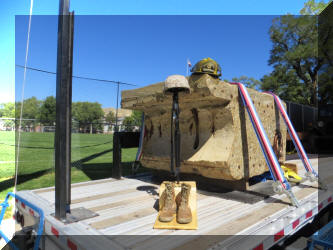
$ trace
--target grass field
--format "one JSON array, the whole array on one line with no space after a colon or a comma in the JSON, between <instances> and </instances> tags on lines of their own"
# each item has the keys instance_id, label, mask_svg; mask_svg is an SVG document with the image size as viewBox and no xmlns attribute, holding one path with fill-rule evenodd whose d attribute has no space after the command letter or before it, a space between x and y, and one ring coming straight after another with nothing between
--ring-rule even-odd
<instances>
[{"instance_id":1,"label":"grass field","mask_svg":"<svg viewBox=\"0 0 333 250\"><path fill-rule=\"evenodd\" d=\"M18 163L18 175L17 190L23 190L54 186L54 133L21 133L20 145ZM113 156L112 150L113 142L112 135L96 134L72 134L72 164L71 173L72 183L111 177ZM15 144L15 132L10 132L0 131L0 201L3 200L7 192L13 190L15 170L15 152L18 148ZM124 176L131 174L131 165L135 158L137 148L122 149L122 167ZM140 166L139 173L148 170Z\"/></svg>"},{"instance_id":2,"label":"grass field","mask_svg":"<svg viewBox=\"0 0 333 250\"><path fill-rule=\"evenodd\" d=\"M5 179L13 175L15 167L14 160L15 162L15 147L7 145L14 145L15 143L15 133L13 132L6 132L0 131L0 182L4 179Z\"/></svg>"}]
</instances>

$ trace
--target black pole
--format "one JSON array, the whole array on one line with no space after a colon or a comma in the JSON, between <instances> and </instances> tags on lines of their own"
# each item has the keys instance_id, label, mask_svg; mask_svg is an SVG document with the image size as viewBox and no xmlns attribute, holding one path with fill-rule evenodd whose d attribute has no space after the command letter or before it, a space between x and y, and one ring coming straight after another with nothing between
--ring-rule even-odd
<instances>
[{"instance_id":1,"label":"black pole","mask_svg":"<svg viewBox=\"0 0 333 250\"><path fill-rule=\"evenodd\" d=\"M174 101L172 105L171 116L171 126L170 147L171 145L170 152L170 164L171 174L174 175L175 175L175 164L174 160L175 150L174 143L175 145L174 130L175 130L174 125L174 115L175 117L174 108Z\"/></svg>"},{"instance_id":2,"label":"black pole","mask_svg":"<svg viewBox=\"0 0 333 250\"><path fill-rule=\"evenodd\" d=\"M67 188L66 203L67 211L70 212L71 196L71 143L72 121L72 115L71 117L72 109L72 80L73 58L73 51L74 29L74 11L69 13L70 17L69 28L69 61L68 65L69 71L68 82L67 89L68 87L67 101L67 105L68 105L66 117L67 127L67 137L66 135L67 143L67 151L68 157L67 155L66 174L66 190Z\"/></svg>"},{"instance_id":3,"label":"black pole","mask_svg":"<svg viewBox=\"0 0 333 250\"><path fill-rule=\"evenodd\" d=\"M69 0L60 0L58 22L58 37L57 60L56 94L56 120L55 143L55 217L62 220L66 220L66 213L70 212L70 203L71 197L70 193L71 175L70 169L71 159L71 116L72 82L72 66L73 44L73 29L74 13L69 13Z\"/></svg>"},{"instance_id":4,"label":"black pole","mask_svg":"<svg viewBox=\"0 0 333 250\"><path fill-rule=\"evenodd\" d=\"M117 99L116 108L116 126L115 128L117 133L118 131L118 109L119 95L119 87L120 83L118 81L117 84L117 96L116 101Z\"/></svg>"},{"instance_id":5,"label":"black pole","mask_svg":"<svg viewBox=\"0 0 333 250\"><path fill-rule=\"evenodd\" d=\"M173 173L177 180L179 183L180 161L180 142L179 119L179 109L178 92L174 90L173 95L173 100L171 116L171 156L171 160L170 164L172 175Z\"/></svg>"},{"instance_id":6,"label":"black pole","mask_svg":"<svg viewBox=\"0 0 333 250\"><path fill-rule=\"evenodd\" d=\"M171 118L171 143L170 160L170 164L171 172L176 178L177 182L179 182L180 162L180 141L179 120L179 108L178 95L178 91L173 91L172 103Z\"/></svg>"},{"instance_id":7,"label":"black pole","mask_svg":"<svg viewBox=\"0 0 333 250\"><path fill-rule=\"evenodd\" d=\"M112 177L117 179L121 179L122 174L121 163L121 147L119 135L118 126L118 111L119 91L119 83L118 81L117 88L117 95L116 114L116 124L113 136L113 162L112 173Z\"/></svg>"},{"instance_id":8,"label":"black pole","mask_svg":"<svg viewBox=\"0 0 333 250\"><path fill-rule=\"evenodd\" d=\"M175 166L176 164L175 172L176 178L179 183L180 162L180 140L179 121L179 109L178 96L178 92L175 92L173 96L174 109L175 115L174 120L175 118L175 136Z\"/></svg>"}]
</instances>

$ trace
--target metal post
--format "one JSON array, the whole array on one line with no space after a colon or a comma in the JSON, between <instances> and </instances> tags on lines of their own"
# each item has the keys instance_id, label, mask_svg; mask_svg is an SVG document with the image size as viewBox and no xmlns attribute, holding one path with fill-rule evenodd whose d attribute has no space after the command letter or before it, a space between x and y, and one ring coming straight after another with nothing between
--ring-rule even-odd
<instances>
[{"instance_id":1,"label":"metal post","mask_svg":"<svg viewBox=\"0 0 333 250\"><path fill-rule=\"evenodd\" d=\"M72 109L72 80L73 58L73 50L74 30L74 11L69 13L70 17L69 26L69 60L68 65L69 75L67 79L68 81L67 89L68 87L67 104L68 105L67 112L67 137L66 135L67 143L67 148L68 148L67 152L68 156L67 155L66 173L67 171L66 178L66 187L67 191L66 200L67 211L71 212L70 211L71 197L71 143L72 121L72 115L71 117Z\"/></svg>"},{"instance_id":2,"label":"metal post","mask_svg":"<svg viewBox=\"0 0 333 250\"><path fill-rule=\"evenodd\" d=\"M170 156L171 162L171 171L174 176L175 176L177 181L179 182L180 162L180 142L179 119L179 111L178 92L176 91L174 92L173 93L173 100L171 116L171 158Z\"/></svg>"},{"instance_id":3,"label":"metal post","mask_svg":"<svg viewBox=\"0 0 333 250\"><path fill-rule=\"evenodd\" d=\"M119 135L118 126L118 111L119 91L119 87L120 83L118 81L117 86L117 94L116 113L116 123L115 130L113 136L113 160L112 177L117 179L121 179L122 174L121 163L121 148Z\"/></svg>"},{"instance_id":4,"label":"metal post","mask_svg":"<svg viewBox=\"0 0 333 250\"><path fill-rule=\"evenodd\" d=\"M116 100L117 98L116 109L116 126L115 128L117 133L118 131L118 109L119 95L119 87L120 83L118 81L117 84L117 96Z\"/></svg>"},{"instance_id":5,"label":"metal post","mask_svg":"<svg viewBox=\"0 0 333 250\"><path fill-rule=\"evenodd\" d=\"M58 37L57 60L56 94L56 120L55 143L55 217L62 220L66 220L66 213L70 211L70 203L71 197L70 193L71 175L70 169L71 165L71 122L72 76L73 35L73 29L74 13L69 13L69 0L60 0L58 22Z\"/></svg>"},{"instance_id":6,"label":"metal post","mask_svg":"<svg viewBox=\"0 0 333 250\"><path fill-rule=\"evenodd\" d=\"M178 96L178 92L174 92L173 95L173 120L175 128L174 132L174 136L175 140L174 143L175 143L174 147L175 151L175 167L176 165L175 172L176 179L179 183L180 162L180 140L179 121L179 109Z\"/></svg>"},{"instance_id":7,"label":"metal post","mask_svg":"<svg viewBox=\"0 0 333 250\"><path fill-rule=\"evenodd\" d=\"M113 164L112 173L112 177L117 179L121 179L122 174L121 163L121 149L120 138L119 133L121 132L115 131L113 137Z\"/></svg>"}]
</instances>

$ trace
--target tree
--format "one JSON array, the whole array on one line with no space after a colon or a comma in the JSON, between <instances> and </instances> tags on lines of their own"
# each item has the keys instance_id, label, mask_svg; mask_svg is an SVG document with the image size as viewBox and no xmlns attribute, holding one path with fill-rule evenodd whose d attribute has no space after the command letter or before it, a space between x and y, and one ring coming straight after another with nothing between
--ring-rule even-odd
<instances>
[{"instance_id":1,"label":"tree","mask_svg":"<svg viewBox=\"0 0 333 250\"><path fill-rule=\"evenodd\" d=\"M89 129L90 133L92 133L94 129L95 131L101 129L101 120L104 116L104 112L99 103L95 102L94 103L88 102L77 102L72 104L72 115L73 119L77 121L79 124L79 128L84 131L88 131Z\"/></svg>"},{"instance_id":2,"label":"tree","mask_svg":"<svg viewBox=\"0 0 333 250\"><path fill-rule=\"evenodd\" d=\"M29 119L38 119L39 113L39 109L41 105L42 102L40 101L35 97L31 97L23 101L23 107L22 114L22 118ZM17 102L16 104L15 111L16 118L18 119L20 118L21 110L21 102Z\"/></svg>"},{"instance_id":3,"label":"tree","mask_svg":"<svg viewBox=\"0 0 333 250\"><path fill-rule=\"evenodd\" d=\"M125 118L122 124L125 126L125 131L132 131L136 128L134 127L139 127L141 126L142 116L142 112L140 111L134 110L131 115L131 116Z\"/></svg>"},{"instance_id":4,"label":"tree","mask_svg":"<svg viewBox=\"0 0 333 250\"><path fill-rule=\"evenodd\" d=\"M27 126L29 127L33 127L38 120L39 119L39 115L40 107L43 101L39 101L36 97L32 97L23 101L22 118L26 120L22 120L21 126L23 127ZM21 117L21 108L22 103L20 102L16 102L15 105L15 115L17 126L18 122Z\"/></svg>"},{"instance_id":5,"label":"tree","mask_svg":"<svg viewBox=\"0 0 333 250\"><path fill-rule=\"evenodd\" d=\"M276 67L270 75L265 75L261 80L261 84L260 89L263 91L269 91L275 93L285 101L289 101L302 104L310 105L311 93L309 89L308 89L302 84L294 70L289 70L281 65Z\"/></svg>"},{"instance_id":6,"label":"tree","mask_svg":"<svg viewBox=\"0 0 333 250\"><path fill-rule=\"evenodd\" d=\"M314 0L310 0L305 3L303 8L300 10L300 14L303 15L317 15L329 4L322 1L324 0L317 2Z\"/></svg>"},{"instance_id":7,"label":"tree","mask_svg":"<svg viewBox=\"0 0 333 250\"><path fill-rule=\"evenodd\" d=\"M128 132L129 131L133 131L134 129L134 124L133 126L134 120L132 116L128 116L130 117L125 117L122 124L124 126L124 130Z\"/></svg>"},{"instance_id":8,"label":"tree","mask_svg":"<svg viewBox=\"0 0 333 250\"><path fill-rule=\"evenodd\" d=\"M3 117L4 109L4 107L5 103L1 103L3 104L0 104L0 117Z\"/></svg>"},{"instance_id":9,"label":"tree","mask_svg":"<svg viewBox=\"0 0 333 250\"><path fill-rule=\"evenodd\" d=\"M318 73L323 64L323 59L317 56L318 52L318 32L317 17L311 15L320 11L327 5L322 2L316 3L315 1L311 0L306 3L301 11L302 16L285 15L274 19L271 27L269 31L273 47L270 52L269 65L275 66L273 72L276 75L269 78L267 76L263 78L266 82L266 88L269 88L269 82L276 84L282 83L281 79L277 78L284 73L293 78L295 74L304 87L303 90L310 91L311 94L309 104L313 105L317 105ZM272 77L279 81L272 81ZM301 100L304 102L308 100Z\"/></svg>"},{"instance_id":10,"label":"tree","mask_svg":"<svg viewBox=\"0 0 333 250\"><path fill-rule=\"evenodd\" d=\"M323 58L324 62L322 67L319 73L319 79L318 77L319 85L318 91L319 95L319 103L323 105L328 104L333 104L333 6L331 3L319 16L318 22L319 24L319 39L318 37L319 47L318 56Z\"/></svg>"},{"instance_id":11,"label":"tree","mask_svg":"<svg viewBox=\"0 0 333 250\"><path fill-rule=\"evenodd\" d=\"M54 125L56 118L56 100L54 96L50 96L45 99L40 108L40 114L39 121L44 125Z\"/></svg>"},{"instance_id":12,"label":"tree","mask_svg":"<svg viewBox=\"0 0 333 250\"><path fill-rule=\"evenodd\" d=\"M108 129L110 132L112 129L112 124L115 123L116 119L115 115L113 111L111 111L107 113L105 117L105 121L109 124Z\"/></svg>"},{"instance_id":13,"label":"tree","mask_svg":"<svg viewBox=\"0 0 333 250\"><path fill-rule=\"evenodd\" d=\"M13 118L15 117L15 104L11 102L6 103L2 104L2 108L0 110L0 117Z\"/></svg>"},{"instance_id":14,"label":"tree","mask_svg":"<svg viewBox=\"0 0 333 250\"><path fill-rule=\"evenodd\" d=\"M116 119L115 116L114 112L112 111L110 111L110 112L106 114L105 119L106 122L110 124L114 123Z\"/></svg>"},{"instance_id":15,"label":"tree","mask_svg":"<svg viewBox=\"0 0 333 250\"><path fill-rule=\"evenodd\" d=\"M132 119L133 117L133 125L136 126L141 126L142 116L142 112L137 110L133 110L132 114L131 115Z\"/></svg>"},{"instance_id":16,"label":"tree","mask_svg":"<svg viewBox=\"0 0 333 250\"><path fill-rule=\"evenodd\" d=\"M232 78L233 83L234 82L238 82L243 83L246 87L254 89L259 90L260 86L261 86L261 82L252 77L242 76L240 77L236 77Z\"/></svg>"}]
</instances>

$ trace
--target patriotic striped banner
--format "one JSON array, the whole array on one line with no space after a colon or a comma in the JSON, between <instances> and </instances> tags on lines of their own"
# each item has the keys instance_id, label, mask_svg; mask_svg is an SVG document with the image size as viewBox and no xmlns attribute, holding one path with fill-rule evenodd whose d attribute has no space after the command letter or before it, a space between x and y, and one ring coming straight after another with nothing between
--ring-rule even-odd
<instances>
[{"instance_id":1,"label":"patriotic striped banner","mask_svg":"<svg viewBox=\"0 0 333 250\"><path fill-rule=\"evenodd\" d=\"M289 190L290 186L288 182L285 178L283 172L277 159L275 155L269 140L264 129L250 97L246 88L243 84L239 83L230 83L238 86L240 95L250 117L253 126L260 144L262 150L274 181L278 180L282 184L283 188Z\"/></svg>"},{"instance_id":2,"label":"patriotic striped banner","mask_svg":"<svg viewBox=\"0 0 333 250\"><path fill-rule=\"evenodd\" d=\"M280 99L278 96L271 92L264 92L273 96L276 104L287 126L288 130L289 133L295 146L299 156L302 161L305 168L307 172L311 172L312 173L317 177L318 177L318 175L313 168L304 149L300 140L294 128Z\"/></svg>"}]
</instances>

